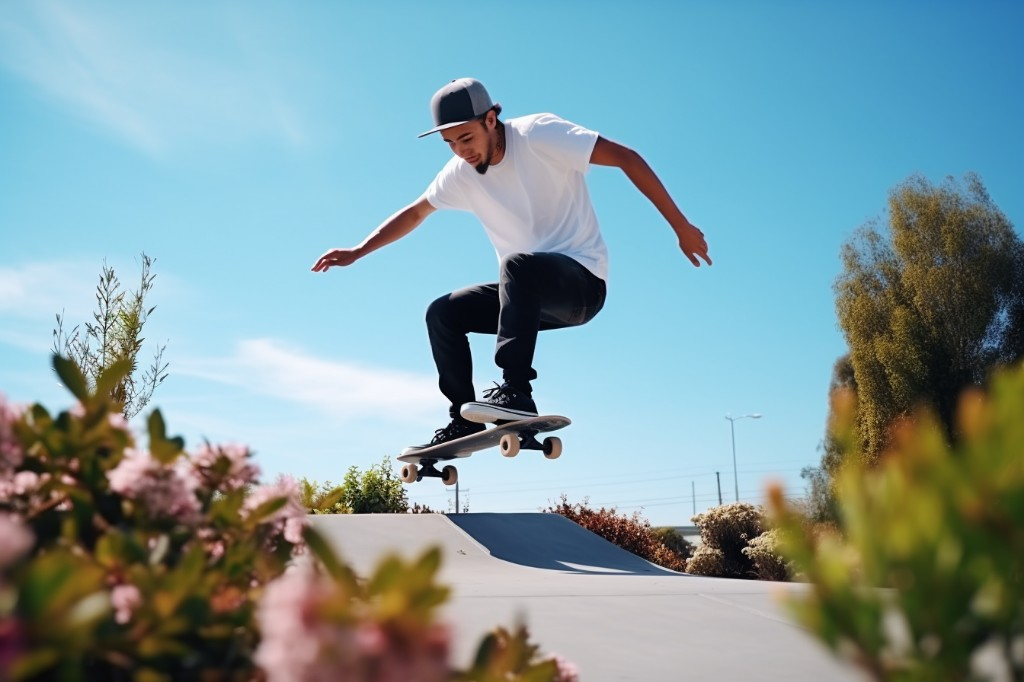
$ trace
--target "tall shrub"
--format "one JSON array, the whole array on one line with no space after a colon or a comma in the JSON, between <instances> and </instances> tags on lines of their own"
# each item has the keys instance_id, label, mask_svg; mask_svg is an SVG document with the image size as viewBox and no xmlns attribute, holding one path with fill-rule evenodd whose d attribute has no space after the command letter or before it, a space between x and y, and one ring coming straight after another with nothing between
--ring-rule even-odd
<instances>
[{"instance_id":1,"label":"tall shrub","mask_svg":"<svg viewBox=\"0 0 1024 682\"><path fill-rule=\"evenodd\" d=\"M104 264L95 292L96 306L92 321L65 330L63 313L56 315L57 326L53 331L53 353L68 357L77 363L90 387L95 387L100 376L118 362L127 361L129 369L119 375L119 379L107 388L110 398L120 405L126 417L130 419L137 415L149 402L155 389L166 379L168 364L163 361L164 345L155 350L152 362L145 370L140 369L138 358L145 340L143 332L146 323L156 307L147 305L146 300L154 285L155 275L151 270L153 259L143 252L139 288L130 292L123 289L113 267Z\"/></svg>"},{"instance_id":2,"label":"tall shrub","mask_svg":"<svg viewBox=\"0 0 1024 682\"><path fill-rule=\"evenodd\" d=\"M771 489L771 513L780 530L781 548L811 583L810 590L790 596L789 605L796 617L834 653L862 668L873 680L917 680L1024 679L1024 448L1024 367L997 376L987 394L975 388L961 395L955 421L961 437L950 446L943 422L927 410L897 422L886 440L890 444L876 468L867 467L858 456L851 457L835 479L843 533L817 535L807 531L803 516L775 489ZM852 455L861 447L855 395L842 391L833 397L833 433Z\"/></svg>"}]
</instances>

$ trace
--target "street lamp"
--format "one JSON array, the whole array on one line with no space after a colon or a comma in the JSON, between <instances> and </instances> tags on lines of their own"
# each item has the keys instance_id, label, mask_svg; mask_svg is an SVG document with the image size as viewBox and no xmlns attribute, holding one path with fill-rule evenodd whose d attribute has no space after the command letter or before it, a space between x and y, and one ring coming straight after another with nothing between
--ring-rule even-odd
<instances>
[{"instance_id":1,"label":"street lamp","mask_svg":"<svg viewBox=\"0 0 1024 682\"><path fill-rule=\"evenodd\" d=\"M763 416L758 413L754 413L736 417L728 416L727 414L725 418L730 421L732 440L732 450L734 470L734 478L735 500L737 502L739 501L738 490L738 477L736 459L735 434L734 423L737 420L745 418L759 419Z\"/></svg>"}]
</instances>

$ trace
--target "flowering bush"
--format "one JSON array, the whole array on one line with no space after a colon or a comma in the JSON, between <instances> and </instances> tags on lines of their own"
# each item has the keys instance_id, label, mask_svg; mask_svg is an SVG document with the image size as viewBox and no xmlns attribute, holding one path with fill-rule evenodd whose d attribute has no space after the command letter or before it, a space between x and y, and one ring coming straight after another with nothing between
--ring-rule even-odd
<instances>
[{"instance_id":1,"label":"flowering bush","mask_svg":"<svg viewBox=\"0 0 1024 682\"><path fill-rule=\"evenodd\" d=\"M790 596L789 605L799 620L838 655L853 662L873 679L923 680L1024 679L1024 458L1024 369L996 377L987 396L977 389L962 396L958 414L958 442L950 446L942 424L927 411L893 425L890 449L875 468L865 468L857 454L855 395L845 392L835 393L832 429L848 454L836 480L842 533L811 533L798 509L786 501L777 487L770 490L771 512L779 528L782 551L812 583L808 591Z\"/></svg>"},{"instance_id":2,"label":"flowering bush","mask_svg":"<svg viewBox=\"0 0 1024 682\"><path fill-rule=\"evenodd\" d=\"M117 405L109 400L109 388L127 368L122 364L101 375L93 392L74 363L57 358L54 367L79 402L75 407L54 417L38 404L24 411L5 404L0 419L4 456L0 473L0 506L21 533L0 533L4 594L0 602L0 650L7 652L0 664L0 678L39 679L56 676L67 679L172 678L215 676L221 679L245 679L254 671L250 653L258 640L253 611L262 586L279 575L304 545L305 512L294 500L295 484L285 478L265 487L257 484L258 471L245 447L205 445L190 457L179 438L168 438L160 412L153 412L148 421L149 448L138 447Z\"/></svg>"},{"instance_id":3,"label":"flowering bush","mask_svg":"<svg viewBox=\"0 0 1024 682\"><path fill-rule=\"evenodd\" d=\"M701 545L687 563L687 571L694 574L719 577L746 578L756 577L757 573L751 556L744 552L749 543L762 534L766 527L763 509L747 503L733 503L713 508L692 518L701 531Z\"/></svg>"},{"instance_id":4,"label":"flowering bush","mask_svg":"<svg viewBox=\"0 0 1024 682\"><path fill-rule=\"evenodd\" d=\"M277 681L356 680L446 680L462 674L448 668L449 634L437 621L437 609L449 592L435 581L441 555L436 550L409 564L387 558L368 581L359 581L307 523L298 483L286 476L263 486L246 446L205 444L189 454L180 438L169 437L159 410L148 418L148 448L138 446L109 390L131 366L120 361L99 376L91 389L75 363L55 356L54 367L79 404L54 417L40 405L20 409L0 398L0 680L262 680ZM493 679L529 681L571 679L571 668L540 656L522 630L501 646L489 644L498 634L485 639L475 666L499 671ZM508 658L509 641L528 655Z\"/></svg>"},{"instance_id":5,"label":"flowering bush","mask_svg":"<svg viewBox=\"0 0 1024 682\"><path fill-rule=\"evenodd\" d=\"M623 515L612 508L595 510L589 507L587 499L580 503L570 504L566 495L562 494L559 504L550 506L545 512L562 515L616 545L651 562L671 570L684 571L686 567L686 555L672 549L663 542L647 520L637 512L629 516ZM687 542L684 547L689 547Z\"/></svg>"},{"instance_id":6,"label":"flowering bush","mask_svg":"<svg viewBox=\"0 0 1024 682\"><path fill-rule=\"evenodd\" d=\"M758 580L777 581L785 581L790 579L792 571L789 563L780 553L778 547L779 541L778 537L779 531L773 528L752 539L741 551L753 563L753 571Z\"/></svg>"}]
</instances>

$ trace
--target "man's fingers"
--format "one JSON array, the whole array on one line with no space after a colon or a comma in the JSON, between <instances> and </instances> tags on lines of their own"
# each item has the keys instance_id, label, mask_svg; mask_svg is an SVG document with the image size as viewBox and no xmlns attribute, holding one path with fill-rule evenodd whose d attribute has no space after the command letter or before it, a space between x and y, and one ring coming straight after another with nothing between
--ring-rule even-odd
<instances>
[{"instance_id":1,"label":"man's fingers","mask_svg":"<svg viewBox=\"0 0 1024 682\"><path fill-rule=\"evenodd\" d=\"M317 260L312 269L315 272L325 272L331 267L340 264L338 256L340 252L337 250L332 250L325 253Z\"/></svg>"}]
</instances>

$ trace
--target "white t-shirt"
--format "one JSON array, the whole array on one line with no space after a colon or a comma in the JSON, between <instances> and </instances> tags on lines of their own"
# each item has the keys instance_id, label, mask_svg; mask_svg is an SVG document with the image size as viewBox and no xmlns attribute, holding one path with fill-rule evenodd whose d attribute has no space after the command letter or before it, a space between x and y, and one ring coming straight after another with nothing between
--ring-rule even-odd
<instances>
[{"instance_id":1,"label":"white t-shirt","mask_svg":"<svg viewBox=\"0 0 1024 682\"><path fill-rule=\"evenodd\" d=\"M548 113L543 113L505 120L506 148L502 161L482 175L458 156L453 157L436 176L422 196L435 208L463 210L474 213L483 225L500 259L513 253L550 252L565 254L575 259L600 278L606 280L608 275L608 255L584 178L590 167L590 158L598 137L597 133Z\"/></svg>"}]
</instances>

